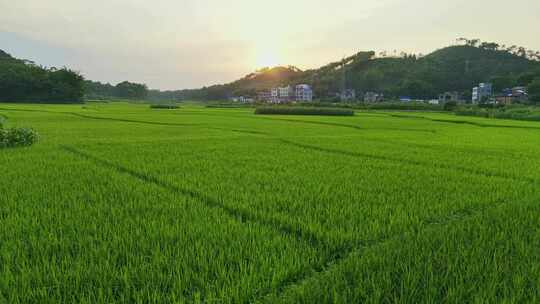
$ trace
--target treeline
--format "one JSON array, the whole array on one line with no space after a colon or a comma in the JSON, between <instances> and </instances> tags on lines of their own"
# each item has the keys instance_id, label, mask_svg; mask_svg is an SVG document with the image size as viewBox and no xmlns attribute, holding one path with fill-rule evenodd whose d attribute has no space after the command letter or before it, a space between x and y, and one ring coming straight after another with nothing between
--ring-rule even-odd
<instances>
[{"instance_id":1,"label":"treeline","mask_svg":"<svg viewBox=\"0 0 540 304\"><path fill-rule=\"evenodd\" d=\"M0 49L0 102L21 102L44 103L77 103L92 99L125 99L142 100L148 97L149 91L146 85L124 81L116 85L105 84L84 79L79 73L65 68L58 69L53 67L51 68L42 67L30 61L17 59Z\"/></svg>"},{"instance_id":2,"label":"treeline","mask_svg":"<svg viewBox=\"0 0 540 304\"><path fill-rule=\"evenodd\" d=\"M449 91L459 92L464 99L470 99L472 88L482 82L494 82L496 91L513 86L528 85L523 76L540 69L540 62L510 53L505 50L497 50L493 47L476 47L468 45L443 48L425 56L408 55L401 57L368 57L375 54L369 52L361 53L356 57L331 67L306 72L295 82L304 82L310 84L314 87L315 93L320 99L330 98L345 88L355 90L360 99L365 92L374 92L383 93L387 99L396 99L400 97L408 97L414 99L429 99L436 98L439 94Z\"/></svg>"},{"instance_id":3,"label":"treeline","mask_svg":"<svg viewBox=\"0 0 540 304\"><path fill-rule=\"evenodd\" d=\"M85 100L96 100L119 99L139 100L143 100L147 98L149 93L148 87L144 84L133 83L126 81L119 83L114 86L108 83L106 84L99 82L88 80L84 82L85 96Z\"/></svg>"},{"instance_id":4,"label":"treeline","mask_svg":"<svg viewBox=\"0 0 540 304\"><path fill-rule=\"evenodd\" d=\"M0 101L9 102L44 102L65 103L82 102L84 93L84 87L83 83L84 79L80 74L66 68L58 69L39 66L30 61L16 59L0 49Z\"/></svg>"},{"instance_id":5,"label":"treeline","mask_svg":"<svg viewBox=\"0 0 540 304\"><path fill-rule=\"evenodd\" d=\"M540 61L540 51L532 50L525 47L514 45L508 46L494 42L486 42L476 39L458 38L456 42L461 43L465 45L482 49L486 50L497 51L501 51L506 52L513 55L532 60Z\"/></svg>"},{"instance_id":6,"label":"treeline","mask_svg":"<svg viewBox=\"0 0 540 304\"><path fill-rule=\"evenodd\" d=\"M493 82L496 91L515 86L527 86L532 82L529 76L540 69L540 53L523 47L502 45L492 42L483 42L478 39L470 39L460 38L457 45L443 48L424 56L395 51L393 56L383 52L377 55L374 51L361 52L339 61L334 62L317 69L301 71L293 67L282 67L260 70L232 83L207 87L196 90L177 91L176 95L188 99L211 100L222 100L232 96L255 96L259 92L281 85L306 83L312 86L317 99L330 102L339 101L338 94L345 89L354 89L358 99L362 99L365 92L383 93L388 100L406 97L413 99L431 99L446 91L458 91L465 100L471 99L472 88L482 82Z\"/></svg>"}]
</instances>

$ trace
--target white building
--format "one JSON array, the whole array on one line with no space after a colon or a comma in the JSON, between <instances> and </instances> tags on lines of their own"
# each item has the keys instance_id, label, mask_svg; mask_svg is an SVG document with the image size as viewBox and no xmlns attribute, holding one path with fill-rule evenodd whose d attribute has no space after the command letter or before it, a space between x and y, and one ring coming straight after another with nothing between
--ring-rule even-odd
<instances>
[{"instance_id":1,"label":"white building","mask_svg":"<svg viewBox=\"0 0 540 304\"><path fill-rule=\"evenodd\" d=\"M278 88L279 92L279 98L281 102L287 102L292 100L293 98L294 100L294 91L292 87L292 86L288 85L290 86L282 87Z\"/></svg>"},{"instance_id":2,"label":"white building","mask_svg":"<svg viewBox=\"0 0 540 304\"><path fill-rule=\"evenodd\" d=\"M296 101L308 102L312 101L313 97L313 92L310 86L306 84L300 84L295 87L295 93Z\"/></svg>"},{"instance_id":3,"label":"white building","mask_svg":"<svg viewBox=\"0 0 540 304\"><path fill-rule=\"evenodd\" d=\"M493 93L492 84L490 83L480 83L478 87L474 87L472 93L472 102L473 104L477 104L482 102L486 99L492 97Z\"/></svg>"},{"instance_id":4,"label":"white building","mask_svg":"<svg viewBox=\"0 0 540 304\"><path fill-rule=\"evenodd\" d=\"M369 103L373 103L380 102L384 101L384 95L381 93L370 92L366 92L364 96L364 102Z\"/></svg>"},{"instance_id":5,"label":"white building","mask_svg":"<svg viewBox=\"0 0 540 304\"><path fill-rule=\"evenodd\" d=\"M286 103L291 101L294 100L295 94L295 92L292 86L285 86L287 87L272 88L270 92L270 102L273 103Z\"/></svg>"},{"instance_id":6,"label":"white building","mask_svg":"<svg viewBox=\"0 0 540 304\"><path fill-rule=\"evenodd\" d=\"M279 95L279 88L272 88L270 92L270 102L273 103L278 103L280 102Z\"/></svg>"}]
</instances>

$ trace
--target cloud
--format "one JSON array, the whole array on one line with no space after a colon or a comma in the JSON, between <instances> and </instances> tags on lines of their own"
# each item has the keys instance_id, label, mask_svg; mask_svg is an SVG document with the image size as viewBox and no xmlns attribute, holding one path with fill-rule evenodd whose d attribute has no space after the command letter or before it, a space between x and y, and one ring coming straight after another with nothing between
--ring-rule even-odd
<instances>
[{"instance_id":1,"label":"cloud","mask_svg":"<svg viewBox=\"0 0 540 304\"><path fill-rule=\"evenodd\" d=\"M234 80L257 68L262 56L273 57L282 64L290 64L305 68L313 68L360 50L401 50L424 53L450 43L459 36L474 37L540 49L540 36L532 33L540 24L536 15L540 8L540 2L533 0L514 0L510 8L507 2L499 0L453 1L429 0L362 0L296 0L251 1L245 0L103 0L85 1L63 0L0 0L0 32L11 33L10 40L4 33L0 48L13 49L16 56L33 59L39 63L70 66L92 79L113 82L128 80L148 83L151 87L167 89L195 87ZM509 9L519 10L518 14L508 14Z\"/></svg>"}]
</instances>

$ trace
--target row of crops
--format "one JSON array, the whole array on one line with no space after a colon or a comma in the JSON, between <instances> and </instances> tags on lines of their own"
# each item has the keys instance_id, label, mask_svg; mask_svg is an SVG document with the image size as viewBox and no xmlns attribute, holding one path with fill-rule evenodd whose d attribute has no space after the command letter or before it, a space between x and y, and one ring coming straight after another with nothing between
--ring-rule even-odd
<instances>
[{"instance_id":1,"label":"row of crops","mask_svg":"<svg viewBox=\"0 0 540 304\"><path fill-rule=\"evenodd\" d=\"M354 117L308 117L254 116L249 110L188 108L169 112L154 111L142 106L114 104L79 108L68 106L4 106L0 111L16 121L34 126L44 136L40 144L32 148L0 151L0 163L6 168L0 188L0 217L0 299L10 302L224 302L228 303L251 302L417 302L462 302L505 299L518 302L539 300L540 259L535 249L540 245L540 233L537 202L540 161L535 157L540 139L534 123L498 121L494 126L477 126L485 121L471 117L471 124L453 123L454 117L442 114L425 114L359 113Z\"/></svg>"}]
</instances>

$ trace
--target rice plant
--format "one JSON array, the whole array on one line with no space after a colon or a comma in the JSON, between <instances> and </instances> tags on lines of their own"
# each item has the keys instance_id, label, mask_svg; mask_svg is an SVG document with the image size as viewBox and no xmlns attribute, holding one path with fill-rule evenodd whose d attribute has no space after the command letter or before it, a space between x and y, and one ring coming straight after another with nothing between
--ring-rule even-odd
<instances>
[{"instance_id":1,"label":"rice plant","mask_svg":"<svg viewBox=\"0 0 540 304\"><path fill-rule=\"evenodd\" d=\"M359 112L350 117L254 115L252 109L185 107L180 111L154 111L146 104L108 103L93 104L84 109L77 105L30 105L2 104L0 114L9 117L9 126L30 126L40 134L40 144L28 149L0 149L0 303L266 303L495 302L536 303L540 298L540 236L538 212L540 172L540 126L537 122L497 120L430 112Z\"/></svg>"}]
</instances>

